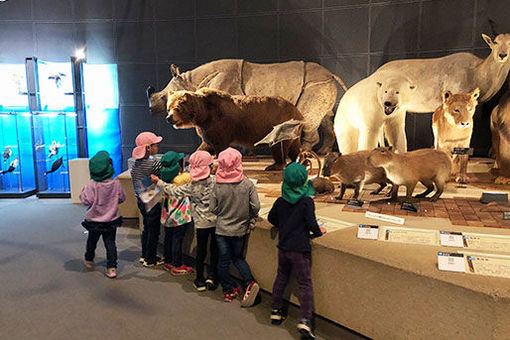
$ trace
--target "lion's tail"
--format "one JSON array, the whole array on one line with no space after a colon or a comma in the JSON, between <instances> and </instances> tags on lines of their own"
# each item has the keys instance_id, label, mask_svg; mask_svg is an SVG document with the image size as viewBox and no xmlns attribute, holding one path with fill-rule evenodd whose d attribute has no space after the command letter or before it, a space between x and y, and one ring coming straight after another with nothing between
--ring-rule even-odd
<instances>
[{"instance_id":1,"label":"lion's tail","mask_svg":"<svg viewBox=\"0 0 510 340\"><path fill-rule=\"evenodd\" d=\"M332 76L344 90L345 91L349 90L348 89L344 82L343 81L340 77L332 73L331 74Z\"/></svg>"}]
</instances>

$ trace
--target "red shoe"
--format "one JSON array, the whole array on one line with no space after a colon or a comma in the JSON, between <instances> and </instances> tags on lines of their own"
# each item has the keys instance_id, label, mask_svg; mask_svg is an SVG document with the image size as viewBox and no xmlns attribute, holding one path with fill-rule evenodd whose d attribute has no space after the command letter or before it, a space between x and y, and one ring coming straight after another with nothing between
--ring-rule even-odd
<instances>
[{"instance_id":1,"label":"red shoe","mask_svg":"<svg viewBox=\"0 0 510 340\"><path fill-rule=\"evenodd\" d=\"M173 267L171 264L169 264L165 263L164 265L163 263L163 269L167 271L171 271Z\"/></svg>"},{"instance_id":2,"label":"red shoe","mask_svg":"<svg viewBox=\"0 0 510 340\"><path fill-rule=\"evenodd\" d=\"M241 306L244 307L249 307L253 305L254 303L260 288L256 281L252 281L248 286L241 302Z\"/></svg>"},{"instance_id":3,"label":"red shoe","mask_svg":"<svg viewBox=\"0 0 510 340\"><path fill-rule=\"evenodd\" d=\"M241 291L238 287L234 287L231 293L224 292L224 302L230 302L236 298L236 297L240 295Z\"/></svg>"},{"instance_id":4,"label":"red shoe","mask_svg":"<svg viewBox=\"0 0 510 340\"><path fill-rule=\"evenodd\" d=\"M191 268L184 265L179 266L181 267L172 267L171 270L172 275L183 275L188 274L191 270Z\"/></svg>"}]
</instances>

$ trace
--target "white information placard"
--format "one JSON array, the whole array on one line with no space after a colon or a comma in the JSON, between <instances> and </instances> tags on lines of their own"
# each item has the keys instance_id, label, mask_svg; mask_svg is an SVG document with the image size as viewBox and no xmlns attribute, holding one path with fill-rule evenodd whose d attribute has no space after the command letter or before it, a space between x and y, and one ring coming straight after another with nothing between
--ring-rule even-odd
<instances>
[{"instance_id":1,"label":"white information placard","mask_svg":"<svg viewBox=\"0 0 510 340\"><path fill-rule=\"evenodd\" d=\"M366 217L381 220L383 221L401 225L404 224L405 220L404 218L396 217L397 216L388 215L366 211L365 216Z\"/></svg>"},{"instance_id":2,"label":"white information placard","mask_svg":"<svg viewBox=\"0 0 510 340\"><path fill-rule=\"evenodd\" d=\"M463 234L460 232L456 232L440 231L440 244L443 246L460 247L464 247L464 245Z\"/></svg>"},{"instance_id":3,"label":"white information placard","mask_svg":"<svg viewBox=\"0 0 510 340\"><path fill-rule=\"evenodd\" d=\"M363 239L378 240L379 234L379 227L375 225L364 225L360 224L358 228L357 237L361 239Z\"/></svg>"},{"instance_id":4,"label":"white information placard","mask_svg":"<svg viewBox=\"0 0 510 340\"><path fill-rule=\"evenodd\" d=\"M464 254L456 253L438 252L438 266L439 270L445 271L462 272L466 272Z\"/></svg>"}]
</instances>

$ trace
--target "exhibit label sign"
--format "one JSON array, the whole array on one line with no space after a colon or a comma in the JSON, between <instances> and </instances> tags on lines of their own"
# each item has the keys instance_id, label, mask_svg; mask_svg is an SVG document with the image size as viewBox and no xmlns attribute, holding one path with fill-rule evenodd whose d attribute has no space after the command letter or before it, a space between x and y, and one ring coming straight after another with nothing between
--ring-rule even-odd
<instances>
[{"instance_id":1,"label":"exhibit label sign","mask_svg":"<svg viewBox=\"0 0 510 340\"><path fill-rule=\"evenodd\" d=\"M412 228L381 226L380 239L386 241L402 243L418 244L425 245L437 245L438 243L437 231L435 230Z\"/></svg>"},{"instance_id":2,"label":"exhibit label sign","mask_svg":"<svg viewBox=\"0 0 510 340\"><path fill-rule=\"evenodd\" d=\"M404 218L388 215L367 211L365 214L365 217L370 218L381 220L383 221L401 225L404 224L405 220Z\"/></svg>"},{"instance_id":3,"label":"exhibit label sign","mask_svg":"<svg viewBox=\"0 0 510 340\"><path fill-rule=\"evenodd\" d=\"M466 253L466 259L468 264L469 272L473 274L501 277L510 278L510 256L502 255L489 254L479 253Z\"/></svg>"},{"instance_id":4,"label":"exhibit label sign","mask_svg":"<svg viewBox=\"0 0 510 340\"><path fill-rule=\"evenodd\" d=\"M378 240L379 236L379 227L375 225L366 225L360 224L358 228L357 238L363 239Z\"/></svg>"},{"instance_id":5,"label":"exhibit label sign","mask_svg":"<svg viewBox=\"0 0 510 340\"><path fill-rule=\"evenodd\" d=\"M465 248L481 250L490 251L506 252L510 252L510 236L498 235L485 234L469 233L463 233L463 240Z\"/></svg>"},{"instance_id":6,"label":"exhibit label sign","mask_svg":"<svg viewBox=\"0 0 510 340\"><path fill-rule=\"evenodd\" d=\"M464 241L463 234L460 232L456 232L440 231L440 244L443 246L460 247L464 247Z\"/></svg>"},{"instance_id":7,"label":"exhibit label sign","mask_svg":"<svg viewBox=\"0 0 510 340\"><path fill-rule=\"evenodd\" d=\"M438 252L438 266L439 270L445 271L462 272L466 272L464 255L459 253Z\"/></svg>"}]
</instances>

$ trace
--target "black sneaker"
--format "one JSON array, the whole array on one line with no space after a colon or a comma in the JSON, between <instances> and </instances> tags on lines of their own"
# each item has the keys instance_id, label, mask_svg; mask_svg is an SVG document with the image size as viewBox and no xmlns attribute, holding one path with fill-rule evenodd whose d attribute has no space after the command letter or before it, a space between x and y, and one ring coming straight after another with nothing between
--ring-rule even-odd
<instances>
[{"instance_id":1,"label":"black sneaker","mask_svg":"<svg viewBox=\"0 0 510 340\"><path fill-rule=\"evenodd\" d=\"M209 278L208 277L205 282L207 289L208 290L213 291L217 289L218 285L213 279Z\"/></svg>"},{"instance_id":2,"label":"black sneaker","mask_svg":"<svg viewBox=\"0 0 510 340\"><path fill-rule=\"evenodd\" d=\"M297 326L298 330L305 339L315 339L315 336L312 331L312 324L310 319L305 318L301 318Z\"/></svg>"},{"instance_id":3,"label":"black sneaker","mask_svg":"<svg viewBox=\"0 0 510 340\"><path fill-rule=\"evenodd\" d=\"M274 325L279 325L286 319L286 315L284 315L283 310L280 308L273 308L271 312L271 317L270 315L271 323Z\"/></svg>"},{"instance_id":4,"label":"black sneaker","mask_svg":"<svg viewBox=\"0 0 510 340\"><path fill-rule=\"evenodd\" d=\"M164 259L158 256L156 256L154 261L149 262L145 260L143 263L143 266L146 267L153 267L155 266L164 264Z\"/></svg>"},{"instance_id":5,"label":"black sneaker","mask_svg":"<svg viewBox=\"0 0 510 340\"><path fill-rule=\"evenodd\" d=\"M197 291L202 292L206 291L207 287L206 288L206 283L196 278L193 284Z\"/></svg>"}]
</instances>

